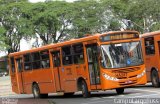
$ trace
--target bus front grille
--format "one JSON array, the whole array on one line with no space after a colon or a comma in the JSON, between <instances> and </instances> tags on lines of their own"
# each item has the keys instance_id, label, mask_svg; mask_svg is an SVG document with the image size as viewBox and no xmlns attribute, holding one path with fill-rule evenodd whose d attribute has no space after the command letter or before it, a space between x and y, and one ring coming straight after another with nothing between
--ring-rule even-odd
<instances>
[{"instance_id":1,"label":"bus front grille","mask_svg":"<svg viewBox=\"0 0 160 104\"><path fill-rule=\"evenodd\" d=\"M111 71L114 73L126 73L133 72L141 69L139 68L141 67L136 67L134 68L130 68L120 69L116 70L118 69L114 70Z\"/></svg>"}]
</instances>

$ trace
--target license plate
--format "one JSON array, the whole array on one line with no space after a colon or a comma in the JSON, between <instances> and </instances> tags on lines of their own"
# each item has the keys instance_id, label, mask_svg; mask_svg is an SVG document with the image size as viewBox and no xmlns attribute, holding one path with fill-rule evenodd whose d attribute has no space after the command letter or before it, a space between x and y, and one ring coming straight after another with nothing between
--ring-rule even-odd
<instances>
[{"instance_id":1,"label":"license plate","mask_svg":"<svg viewBox=\"0 0 160 104\"><path fill-rule=\"evenodd\" d=\"M118 79L119 78L127 77L127 73L115 73L115 75Z\"/></svg>"},{"instance_id":2,"label":"license plate","mask_svg":"<svg viewBox=\"0 0 160 104\"><path fill-rule=\"evenodd\" d=\"M134 81L129 80L124 83L129 84L133 82Z\"/></svg>"}]
</instances>

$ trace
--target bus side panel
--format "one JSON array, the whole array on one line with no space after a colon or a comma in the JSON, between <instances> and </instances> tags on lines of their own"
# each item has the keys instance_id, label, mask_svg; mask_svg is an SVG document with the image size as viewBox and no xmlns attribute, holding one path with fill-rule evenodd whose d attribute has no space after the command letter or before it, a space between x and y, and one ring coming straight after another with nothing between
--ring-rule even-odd
<instances>
[{"instance_id":1,"label":"bus side panel","mask_svg":"<svg viewBox=\"0 0 160 104\"><path fill-rule=\"evenodd\" d=\"M159 34L154 37L156 37L155 40L156 44L155 42L155 48L156 54L155 59L156 57L155 61L156 59L156 67L158 71L159 79L160 77L160 34Z\"/></svg>"},{"instance_id":2,"label":"bus side panel","mask_svg":"<svg viewBox=\"0 0 160 104\"><path fill-rule=\"evenodd\" d=\"M148 65L146 63L146 57L145 53L146 55L145 50L144 38L141 39L142 44L141 42L142 46L143 57L146 69L147 81L150 81L150 69Z\"/></svg>"},{"instance_id":3,"label":"bus side panel","mask_svg":"<svg viewBox=\"0 0 160 104\"><path fill-rule=\"evenodd\" d=\"M76 85L77 87L76 82L76 75L77 77L76 71L74 65L70 65L68 66L64 66L64 71L62 71L60 72L64 74L64 79L61 80L64 80L64 91L67 92L75 92L77 90Z\"/></svg>"},{"instance_id":4,"label":"bus side panel","mask_svg":"<svg viewBox=\"0 0 160 104\"><path fill-rule=\"evenodd\" d=\"M11 81L12 91L16 93L19 93L18 88L17 77L16 76L15 63L12 67L12 63L10 59L9 61L9 66L10 64L9 69L9 70ZM13 62L15 61L13 60L12 60Z\"/></svg>"},{"instance_id":5,"label":"bus side panel","mask_svg":"<svg viewBox=\"0 0 160 104\"><path fill-rule=\"evenodd\" d=\"M76 92L77 90L76 85L77 87L76 82L77 81L72 81L66 80L65 83L65 92Z\"/></svg>"},{"instance_id":6,"label":"bus side panel","mask_svg":"<svg viewBox=\"0 0 160 104\"><path fill-rule=\"evenodd\" d=\"M11 78L11 81L12 91L16 93L19 93L18 89L18 85L17 81L16 76L15 74L10 74Z\"/></svg>"},{"instance_id":7,"label":"bus side panel","mask_svg":"<svg viewBox=\"0 0 160 104\"><path fill-rule=\"evenodd\" d=\"M41 92L42 93L51 93L55 92L55 87L53 78L52 71L51 69L42 69L41 71L37 71L37 73L35 70L35 75L37 75L37 77L35 77L35 81L36 79L39 83L39 85ZM38 76L41 75L43 76Z\"/></svg>"},{"instance_id":8,"label":"bus side panel","mask_svg":"<svg viewBox=\"0 0 160 104\"><path fill-rule=\"evenodd\" d=\"M142 38L142 45L144 60L146 68L147 80L148 82L151 81L151 72L152 68L154 68L158 70L160 68L159 63L160 65L160 61L157 60L160 60L160 56L159 55L160 51L158 46L158 42L160 39L158 37L160 36L155 36L154 38L154 42L155 54L147 55L146 54L145 42L145 38Z\"/></svg>"},{"instance_id":9,"label":"bus side panel","mask_svg":"<svg viewBox=\"0 0 160 104\"><path fill-rule=\"evenodd\" d=\"M50 93L55 92L55 87L54 83L51 69L35 69L32 71L25 72L24 76L25 84L24 83L25 87L26 88L24 88L27 94L28 93L32 93L32 86L33 82L34 82L38 83L38 85L40 89L41 93Z\"/></svg>"},{"instance_id":10,"label":"bus side panel","mask_svg":"<svg viewBox=\"0 0 160 104\"><path fill-rule=\"evenodd\" d=\"M33 74L32 70L29 70L24 72L24 77L23 75L24 79L24 92L28 94L31 94L32 92L32 79L33 81L32 75L33 77L32 72Z\"/></svg>"}]
</instances>

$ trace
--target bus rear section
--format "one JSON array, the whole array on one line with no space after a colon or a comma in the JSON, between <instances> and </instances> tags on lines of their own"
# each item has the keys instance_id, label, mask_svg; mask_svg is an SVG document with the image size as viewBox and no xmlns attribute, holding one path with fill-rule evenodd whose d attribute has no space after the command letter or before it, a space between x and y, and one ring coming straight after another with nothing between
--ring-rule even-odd
<instances>
[{"instance_id":1,"label":"bus rear section","mask_svg":"<svg viewBox=\"0 0 160 104\"><path fill-rule=\"evenodd\" d=\"M157 32L153 32L142 34L142 37L141 38L143 51L144 59L146 67L147 79L148 82L152 82L152 85L155 87L160 87L160 31L155 31Z\"/></svg>"},{"instance_id":2,"label":"bus rear section","mask_svg":"<svg viewBox=\"0 0 160 104\"><path fill-rule=\"evenodd\" d=\"M52 70L50 68L50 63L51 63L49 59L49 52L47 49L41 50L39 50L35 49L33 53L32 50L25 51L23 52L19 52L13 53L9 55L9 62L11 82L12 87L12 91L18 94L29 94L33 93L35 98L42 97L47 97L49 92L52 93L55 91L55 87L54 86Z\"/></svg>"}]
</instances>

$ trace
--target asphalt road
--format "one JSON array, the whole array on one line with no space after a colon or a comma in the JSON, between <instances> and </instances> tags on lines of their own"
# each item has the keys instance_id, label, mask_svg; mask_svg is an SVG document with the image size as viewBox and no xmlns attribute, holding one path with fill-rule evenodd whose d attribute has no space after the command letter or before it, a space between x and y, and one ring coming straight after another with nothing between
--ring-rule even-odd
<instances>
[{"instance_id":1,"label":"asphalt road","mask_svg":"<svg viewBox=\"0 0 160 104\"><path fill-rule=\"evenodd\" d=\"M36 103L41 104L160 104L160 88L156 88L152 87L150 83L147 84L143 86L138 86L130 88L126 88L124 94L118 95L117 95L115 90L111 90L96 92L92 92L91 97L89 98L83 98L80 91L76 93L72 96L63 97L62 94L49 94L49 97L46 99L34 99L32 94L16 94L11 91L10 78L8 77L0 77L0 104L38 104ZM7 102L13 102L11 103L5 103Z\"/></svg>"}]
</instances>

